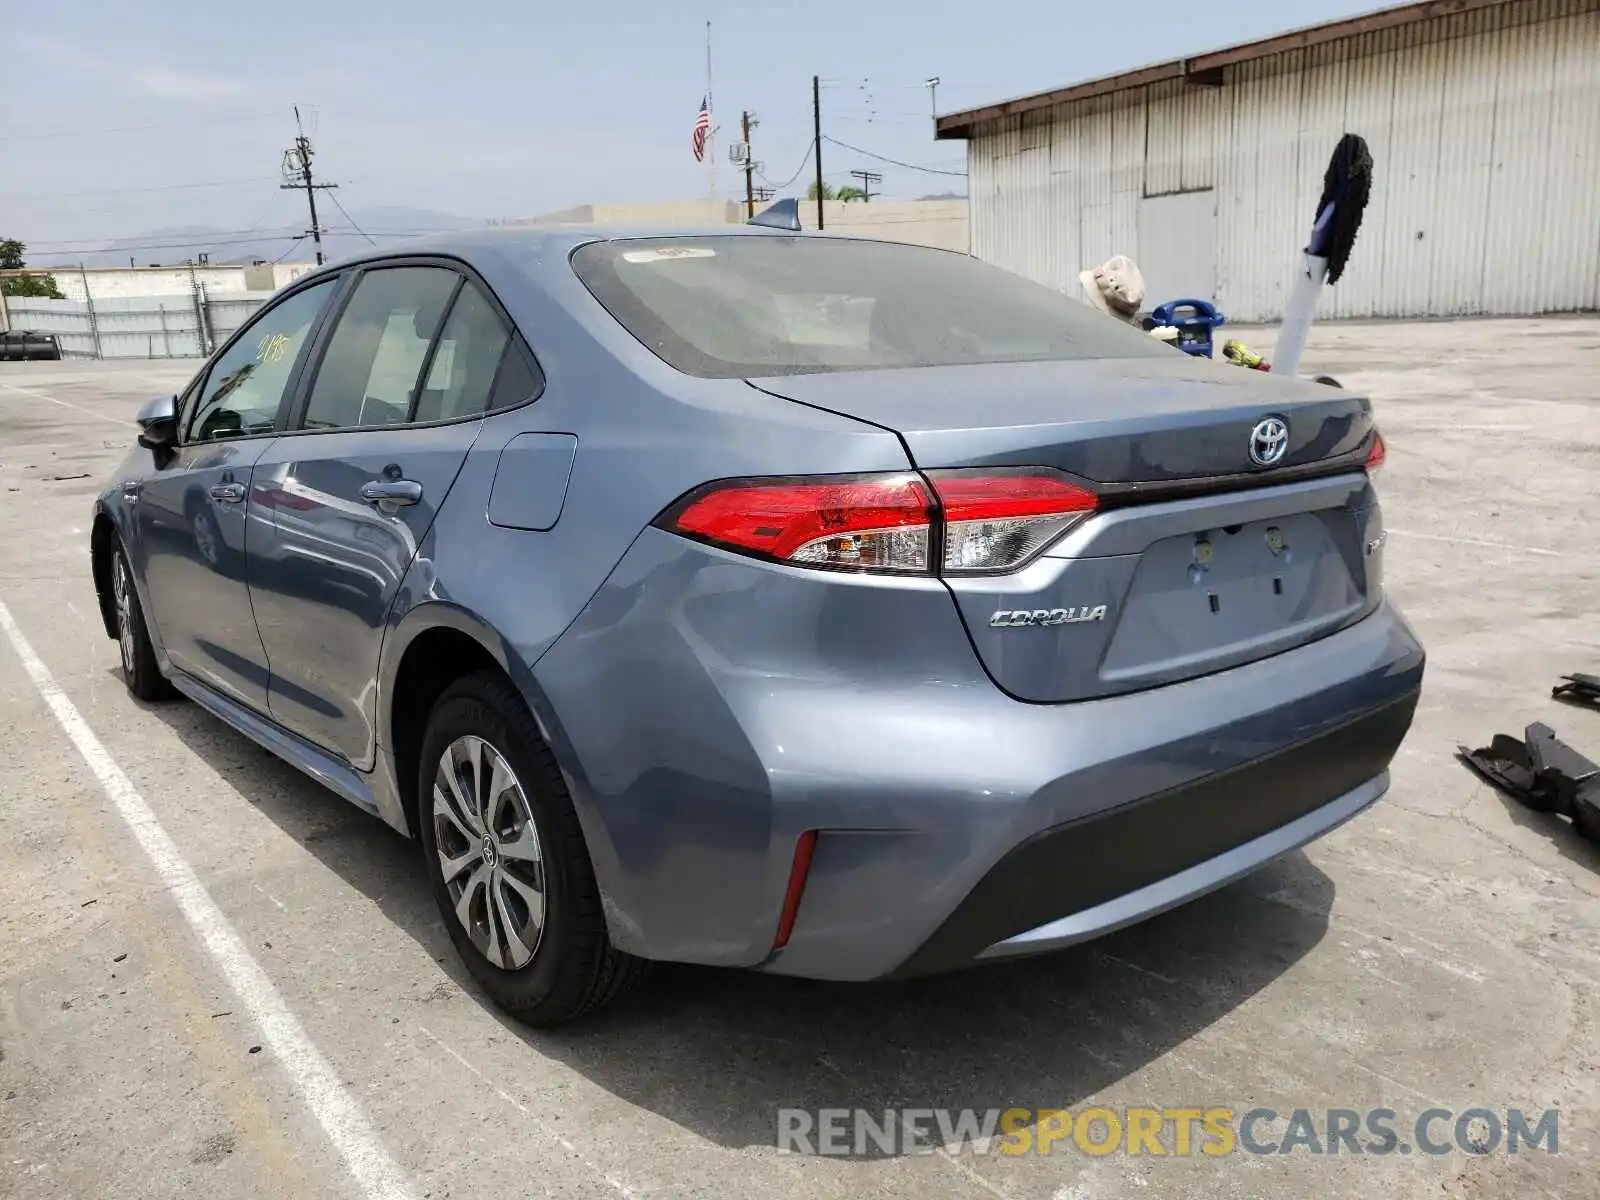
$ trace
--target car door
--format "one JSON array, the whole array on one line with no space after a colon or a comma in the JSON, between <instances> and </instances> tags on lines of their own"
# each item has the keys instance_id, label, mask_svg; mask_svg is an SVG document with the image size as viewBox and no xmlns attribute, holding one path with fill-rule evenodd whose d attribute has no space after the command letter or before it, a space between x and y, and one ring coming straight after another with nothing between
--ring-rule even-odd
<instances>
[{"instance_id":1,"label":"car door","mask_svg":"<svg viewBox=\"0 0 1600 1200\"><path fill-rule=\"evenodd\" d=\"M131 495L136 515L140 559L153 621L172 665L260 711L267 709L267 661L251 610L245 571L251 520L249 488L253 467L283 426L294 383L303 366L320 319L336 288L336 280L326 279L293 292L272 305L241 330L186 396L180 419L180 443L166 463Z\"/></svg>"},{"instance_id":2,"label":"car door","mask_svg":"<svg viewBox=\"0 0 1600 1200\"><path fill-rule=\"evenodd\" d=\"M481 428L502 360L513 343L509 328L481 285L445 264L374 265L361 273L326 337L319 363L289 431L267 448L255 468L254 501L272 514L271 532L251 549L251 596L271 669L268 704L275 721L367 770L374 761L375 678L386 617L407 571Z\"/></svg>"}]
</instances>

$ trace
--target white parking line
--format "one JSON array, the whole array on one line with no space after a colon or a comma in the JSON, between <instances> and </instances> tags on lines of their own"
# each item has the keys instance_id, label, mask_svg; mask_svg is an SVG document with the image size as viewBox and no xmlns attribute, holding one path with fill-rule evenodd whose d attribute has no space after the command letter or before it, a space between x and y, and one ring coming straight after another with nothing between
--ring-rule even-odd
<instances>
[{"instance_id":1,"label":"white parking line","mask_svg":"<svg viewBox=\"0 0 1600 1200\"><path fill-rule=\"evenodd\" d=\"M418 1025L418 1029L463 1068L475 1076L501 1099L515 1107L532 1123L539 1126L543 1132L597 1175L626 1200L638 1200L640 1194L626 1183L618 1179L590 1160L568 1139L544 1124L531 1108L512 1096L463 1056L426 1027Z\"/></svg>"},{"instance_id":2,"label":"white parking line","mask_svg":"<svg viewBox=\"0 0 1600 1200\"><path fill-rule=\"evenodd\" d=\"M100 420L128 427L134 426L134 422L112 417L100 412L59 399L36 390L0 382L0 388L41 400L85 414Z\"/></svg>"},{"instance_id":3,"label":"white parking line","mask_svg":"<svg viewBox=\"0 0 1600 1200\"><path fill-rule=\"evenodd\" d=\"M0 600L0 626L44 701L125 821L187 921L260 1030L263 1042L303 1097L367 1200L409 1200L411 1193L403 1173L379 1139L358 1104L282 1000L265 971L253 957L150 808L56 682L18 627L6 605Z\"/></svg>"}]
</instances>

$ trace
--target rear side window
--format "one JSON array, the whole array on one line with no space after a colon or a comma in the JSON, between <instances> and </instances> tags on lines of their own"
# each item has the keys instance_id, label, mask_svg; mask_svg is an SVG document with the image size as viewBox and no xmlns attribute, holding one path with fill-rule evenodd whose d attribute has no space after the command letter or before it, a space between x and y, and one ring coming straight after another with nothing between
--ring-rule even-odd
<instances>
[{"instance_id":1,"label":"rear side window","mask_svg":"<svg viewBox=\"0 0 1600 1200\"><path fill-rule=\"evenodd\" d=\"M543 391L544 383L542 373L526 348L519 339L513 339L500 368L489 404L491 411L515 406L537 397Z\"/></svg>"},{"instance_id":2,"label":"rear side window","mask_svg":"<svg viewBox=\"0 0 1600 1200\"><path fill-rule=\"evenodd\" d=\"M454 419L487 411L497 373L510 340L505 324L477 285L467 280L457 296L441 334L413 418L419 422Z\"/></svg>"},{"instance_id":3,"label":"rear side window","mask_svg":"<svg viewBox=\"0 0 1600 1200\"><path fill-rule=\"evenodd\" d=\"M274 432L282 395L305 348L308 335L333 292L333 279L307 288L283 300L257 318L217 360L198 393L199 398L188 417L185 438L188 443Z\"/></svg>"},{"instance_id":4,"label":"rear side window","mask_svg":"<svg viewBox=\"0 0 1600 1200\"><path fill-rule=\"evenodd\" d=\"M403 422L408 418L430 344L439 328L460 277L449 269L429 267L396 267L366 271L340 316L317 374L302 422L306 430L369 427Z\"/></svg>"},{"instance_id":5,"label":"rear side window","mask_svg":"<svg viewBox=\"0 0 1600 1200\"><path fill-rule=\"evenodd\" d=\"M570 260L579 278L618 322L672 367L691 375L720 378L978 363L1171 356L1170 347L1067 296L967 256L910 245L831 238L751 235L616 240L585 245Z\"/></svg>"}]
</instances>

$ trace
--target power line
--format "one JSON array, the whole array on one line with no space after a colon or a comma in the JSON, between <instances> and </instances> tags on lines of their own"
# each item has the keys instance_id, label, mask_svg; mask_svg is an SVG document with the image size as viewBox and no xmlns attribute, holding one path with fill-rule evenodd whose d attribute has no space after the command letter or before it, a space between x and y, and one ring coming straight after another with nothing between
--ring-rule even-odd
<instances>
[{"instance_id":1,"label":"power line","mask_svg":"<svg viewBox=\"0 0 1600 1200\"><path fill-rule=\"evenodd\" d=\"M358 226L335 196L330 192L328 197L350 224L353 229L371 245L377 247L377 242Z\"/></svg>"},{"instance_id":2,"label":"power line","mask_svg":"<svg viewBox=\"0 0 1600 1200\"><path fill-rule=\"evenodd\" d=\"M144 249L177 249L215 245L238 244L254 241L277 241L300 238L309 234L259 232L255 227L235 230L216 230L187 241L172 241L155 244L125 245L115 244L115 239L98 245L86 246L74 241L65 243L28 241L27 246L36 253L52 255L111 252ZM449 228L401 228L372 230L379 237L407 237L440 234L477 232L481 225ZM349 230L324 225L324 232L342 236L350 231L367 237L366 231L353 228Z\"/></svg>"},{"instance_id":3,"label":"power line","mask_svg":"<svg viewBox=\"0 0 1600 1200\"><path fill-rule=\"evenodd\" d=\"M255 233L267 228L266 219L281 201L281 197L272 195L267 204L259 211L254 219L249 224L245 232L250 233Z\"/></svg>"},{"instance_id":4,"label":"power line","mask_svg":"<svg viewBox=\"0 0 1600 1200\"><path fill-rule=\"evenodd\" d=\"M221 238L242 238L259 232L263 227L258 225L244 228L225 230L208 230L194 240L187 242L173 243L177 245L202 245L209 241ZM69 251L49 249L58 246L76 246L81 244L82 239L66 239L53 241L35 241L29 240L27 244L30 248L51 253L64 253ZM119 250L120 246L113 244L117 239L109 239L108 244L100 248L110 250ZM147 236L162 237L159 233ZM263 236L278 236L275 234L264 234Z\"/></svg>"},{"instance_id":5,"label":"power line","mask_svg":"<svg viewBox=\"0 0 1600 1200\"><path fill-rule=\"evenodd\" d=\"M823 140L855 153L900 167L936 175L966 177L968 172L940 169L898 160L839 141L825 134Z\"/></svg>"},{"instance_id":6,"label":"power line","mask_svg":"<svg viewBox=\"0 0 1600 1200\"><path fill-rule=\"evenodd\" d=\"M230 180L158 185L153 186L71 192L21 193L0 193L0 200L51 200L78 197L91 197L109 195L186 190L234 186L252 183L272 181L278 177L250 177Z\"/></svg>"},{"instance_id":7,"label":"power line","mask_svg":"<svg viewBox=\"0 0 1600 1200\"><path fill-rule=\"evenodd\" d=\"M859 79L837 80L830 80L824 79L822 83L824 87L851 87L864 89L869 86L891 89L916 90L924 90L927 86L926 81L915 83L884 83L878 82L869 77Z\"/></svg>"},{"instance_id":8,"label":"power line","mask_svg":"<svg viewBox=\"0 0 1600 1200\"><path fill-rule=\"evenodd\" d=\"M216 116L181 122L174 122L95 129L59 130L19 134L0 135L0 142L11 141L27 141L133 133L176 128L189 128L193 126L254 121L275 117L277 113L256 113Z\"/></svg>"},{"instance_id":9,"label":"power line","mask_svg":"<svg viewBox=\"0 0 1600 1200\"><path fill-rule=\"evenodd\" d=\"M261 235L253 237L218 238L202 238L185 241L127 245L121 244L48 248L40 247L36 249L33 243L29 243L30 249L41 255L53 257L83 254L113 253L122 254L132 251L184 249L303 239L303 235Z\"/></svg>"},{"instance_id":10,"label":"power line","mask_svg":"<svg viewBox=\"0 0 1600 1200\"><path fill-rule=\"evenodd\" d=\"M283 251L278 257L272 260L273 264L280 262L291 253L304 241L306 235L301 235L293 240L290 246Z\"/></svg>"},{"instance_id":11,"label":"power line","mask_svg":"<svg viewBox=\"0 0 1600 1200\"><path fill-rule=\"evenodd\" d=\"M877 112L864 115L847 113L830 113L830 118L834 120L858 123L881 125L892 125L901 127L918 126L927 127L930 120L928 114L888 114Z\"/></svg>"},{"instance_id":12,"label":"power line","mask_svg":"<svg viewBox=\"0 0 1600 1200\"><path fill-rule=\"evenodd\" d=\"M808 147L800 163L788 180L781 184L775 184L762 172L762 179L776 191L783 191L794 183L805 169L810 160L815 145L814 141Z\"/></svg>"}]
</instances>

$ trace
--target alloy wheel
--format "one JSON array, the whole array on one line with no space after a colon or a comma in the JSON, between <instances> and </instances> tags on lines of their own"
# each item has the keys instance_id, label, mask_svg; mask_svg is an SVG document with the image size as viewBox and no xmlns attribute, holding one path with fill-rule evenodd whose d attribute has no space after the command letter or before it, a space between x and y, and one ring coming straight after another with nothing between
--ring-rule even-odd
<instances>
[{"instance_id":1,"label":"alloy wheel","mask_svg":"<svg viewBox=\"0 0 1600 1200\"><path fill-rule=\"evenodd\" d=\"M471 735L458 738L447 746L437 766L432 791L432 816L439 867L456 917L477 949L496 967L511 971L527 966L540 946L546 919L544 855L526 794L506 758L485 740Z\"/></svg>"},{"instance_id":2,"label":"alloy wheel","mask_svg":"<svg viewBox=\"0 0 1600 1200\"><path fill-rule=\"evenodd\" d=\"M121 662L125 674L131 676L135 668L135 632L132 608L132 585L125 559L119 554L115 560L113 575L113 594Z\"/></svg>"}]
</instances>

